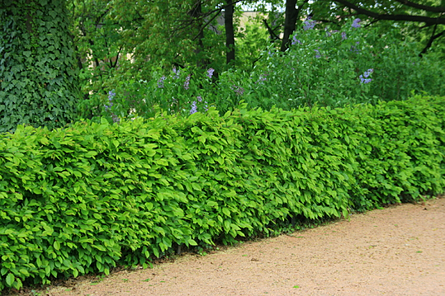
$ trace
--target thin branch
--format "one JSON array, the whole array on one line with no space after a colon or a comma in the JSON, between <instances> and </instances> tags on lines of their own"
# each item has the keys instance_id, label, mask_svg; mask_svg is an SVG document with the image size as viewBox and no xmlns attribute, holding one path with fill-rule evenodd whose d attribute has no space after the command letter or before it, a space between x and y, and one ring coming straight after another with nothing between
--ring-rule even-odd
<instances>
[{"instance_id":1,"label":"thin branch","mask_svg":"<svg viewBox=\"0 0 445 296\"><path fill-rule=\"evenodd\" d=\"M222 6L215 8L215 9L208 12L202 14L200 17L194 18L195 21L204 19L208 16L211 15L216 12L220 13L221 11L227 7L229 6L227 5L222 5ZM245 1L243 0L235 0L237 1L233 1L233 3L234 5L240 2ZM190 22L190 20L179 20L179 22ZM188 24L188 25L184 27L186 27L192 24Z\"/></svg>"},{"instance_id":2,"label":"thin branch","mask_svg":"<svg viewBox=\"0 0 445 296\"><path fill-rule=\"evenodd\" d=\"M200 35L205 28L218 16L220 12L216 13L215 14L215 15L204 24L200 29L198 33L192 40L196 40Z\"/></svg>"},{"instance_id":3,"label":"thin branch","mask_svg":"<svg viewBox=\"0 0 445 296\"><path fill-rule=\"evenodd\" d=\"M436 25L433 30L432 34L426 46L425 47L419 55L421 57L427 52L430 47L431 49L432 44L434 41L435 40L444 35L445 35L445 30L440 33L434 35L435 31L436 31L437 25Z\"/></svg>"},{"instance_id":4,"label":"thin branch","mask_svg":"<svg viewBox=\"0 0 445 296\"><path fill-rule=\"evenodd\" d=\"M395 1L405 5L411 7L422 10L431 12L440 13L445 12L445 7L441 6L437 7L438 6L433 6L423 5L406 0L395 0Z\"/></svg>"},{"instance_id":5,"label":"thin branch","mask_svg":"<svg viewBox=\"0 0 445 296\"><path fill-rule=\"evenodd\" d=\"M116 56L116 61L114 62L114 66L112 60L110 59L112 69L113 67L114 69L117 65L120 55L121 51L122 51L123 47L120 47Z\"/></svg>"},{"instance_id":6,"label":"thin branch","mask_svg":"<svg viewBox=\"0 0 445 296\"><path fill-rule=\"evenodd\" d=\"M371 11L367 9L362 8L348 1L344 0L333 0L336 2L353 9L357 11L358 13L369 16L376 19L381 20L405 21L414 22L424 22L428 24L445 24L445 18L435 18L423 16L407 15L400 15L382 14Z\"/></svg>"},{"instance_id":7,"label":"thin branch","mask_svg":"<svg viewBox=\"0 0 445 296\"><path fill-rule=\"evenodd\" d=\"M276 35L276 34L273 29L269 26L266 19L263 19L263 21L271 37L272 35L274 41L275 40L280 40L280 37Z\"/></svg>"}]
</instances>

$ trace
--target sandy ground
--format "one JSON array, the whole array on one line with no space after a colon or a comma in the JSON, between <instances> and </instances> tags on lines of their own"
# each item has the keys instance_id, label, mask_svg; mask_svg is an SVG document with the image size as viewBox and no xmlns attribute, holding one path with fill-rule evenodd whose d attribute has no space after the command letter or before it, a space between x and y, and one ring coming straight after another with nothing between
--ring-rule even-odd
<instances>
[{"instance_id":1,"label":"sandy ground","mask_svg":"<svg viewBox=\"0 0 445 296\"><path fill-rule=\"evenodd\" d=\"M85 295L157 295L304 295L445 295L445 197L420 204L406 204L354 215L349 220L343 220L324 226L287 235L245 243L206 255L185 255L172 262L157 264L151 269L130 271L122 270L102 279L86 277L72 281L64 286L52 286L29 295L49 295L54 296Z\"/></svg>"}]
</instances>

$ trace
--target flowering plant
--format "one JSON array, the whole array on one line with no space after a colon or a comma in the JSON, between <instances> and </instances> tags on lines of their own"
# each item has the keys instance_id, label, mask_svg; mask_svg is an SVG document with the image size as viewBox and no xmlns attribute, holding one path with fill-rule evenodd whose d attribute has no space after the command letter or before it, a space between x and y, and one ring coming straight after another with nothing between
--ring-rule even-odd
<instances>
[{"instance_id":1,"label":"flowering plant","mask_svg":"<svg viewBox=\"0 0 445 296\"><path fill-rule=\"evenodd\" d=\"M126 117L142 116L151 118L160 109L170 114L189 115L198 112L205 112L212 106L223 112L232 109L242 102L253 108L269 109L274 106L288 110L296 107L318 105L335 107L349 104L368 103L375 103L379 100L398 100L408 98L412 91L428 93L434 95L445 95L445 68L441 68L436 60L427 56L420 60L411 44L400 43L395 31L389 31L383 36L373 28L368 28L358 19L352 20L340 30L333 30L329 28L319 28L321 24L312 19L307 19L290 39L290 47L285 53L279 52L274 44L266 48L252 70L232 69L216 74L214 69L173 68L168 74L158 69L153 70L153 79L120 81L113 91L109 93L109 105L101 104L102 114L115 121L115 116Z\"/></svg>"}]
</instances>

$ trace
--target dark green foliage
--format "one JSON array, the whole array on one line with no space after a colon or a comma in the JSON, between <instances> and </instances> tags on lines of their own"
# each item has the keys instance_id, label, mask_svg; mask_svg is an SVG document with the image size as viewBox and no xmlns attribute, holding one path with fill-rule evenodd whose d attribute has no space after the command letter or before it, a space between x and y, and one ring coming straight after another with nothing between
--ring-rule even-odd
<instances>
[{"instance_id":1,"label":"dark green foliage","mask_svg":"<svg viewBox=\"0 0 445 296\"><path fill-rule=\"evenodd\" d=\"M221 116L212 108L207 114L196 113L186 118L162 115L146 121L140 118L111 125L105 119L100 123L79 122L66 129L52 130L19 126L14 134L0 134L0 290L6 287L20 288L24 280L30 283L48 283L51 277L65 277L94 272L108 273L113 266L141 264L146 267L153 257L163 256L178 246L212 245L215 241L230 244L243 237L274 234L285 229L287 222L317 221L344 216L355 210L362 211L387 204L419 199L424 194L430 195L442 193L445 186L445 98L418 98L407 101L383 103L375 106L366 105L342 109L299 109L291 112L273 109L269 112L241 108Z\"/></svg>"},{"instance_id":2,"label":"dark green foliage","mask_svg":"<svg viewBox=\"0 0 445 296\"><path fill-rule=\"evenodd\" d=\"M3 2L0 15L0 132L13 131L19 123L35 126L46 126L50 129L63 126L72 121L75 115L75 109L80 93L78 88L75 57L67 23L67 15L65 9L65 1L57 0L34 0L30 1L20 0L15 1L7 0Z\"/></svg>"}]
</instances>

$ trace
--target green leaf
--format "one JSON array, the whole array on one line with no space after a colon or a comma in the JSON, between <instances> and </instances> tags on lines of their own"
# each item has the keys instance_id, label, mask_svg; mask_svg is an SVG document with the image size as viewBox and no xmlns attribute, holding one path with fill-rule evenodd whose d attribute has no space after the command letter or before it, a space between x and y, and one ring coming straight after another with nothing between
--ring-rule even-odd
<instances>
[{"instance_id":1,"label":"green leaf","mask_svg":"<svg viewBox=\"0 0 445 296\"><path fill-rule=\"evenodd\" d=\"M12 287L13 284L15 280L15 276L11 273L7 273L9 274L6 277L6 282L7 286Z\"/></svg>"},{"instance_id":2,"label":"green leaf","mask_svg":"<svg viewBox=\"0 0 445 296\"><path fill-rule=\"evenodd\" d=\"M87 158L91 158L97 155L98 153L94 151L90 151L86 153L85 156Z\"/></svg>"},{"instance_id":3,"label":"green leaf","mask_svg":"<svg viewBox=\"0 0 445 296\"><path fill-rule=\"evenodd\" d=\"M231 216L230 210L227 208L223 208L222 210L225 215L229 217Z\"/></svg>"},{"instance_id":4,"label":"green leaf","mask_svg":"<svg viewBox=\"0 0 445 296\"><path fill-rule=\"evenodd\" d=\"M53 245L55 250L60 250L60 242L58 241L54 241L54 244Z\"/></svg>"},{"instance_id":5,"label":"green leaf","mask_svg":"<svg viewBox=\"0 0 445 296\"><path fill-rule=\"evenodd\" d=\"M197 246L198 245L196 241L190 238L188 240L188 244L192 246Z\"/></svg>"}]
</instances>

